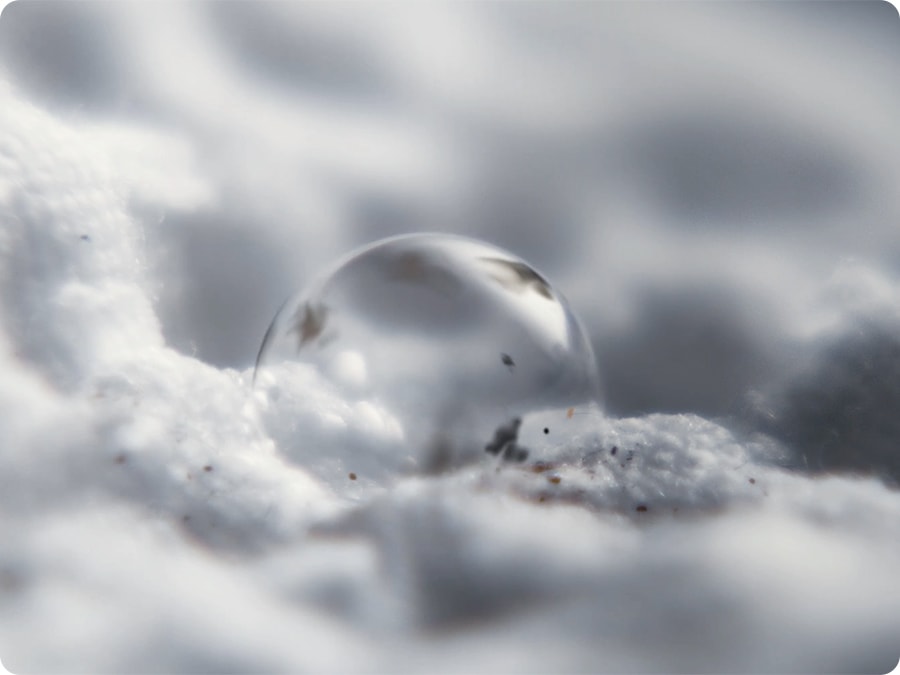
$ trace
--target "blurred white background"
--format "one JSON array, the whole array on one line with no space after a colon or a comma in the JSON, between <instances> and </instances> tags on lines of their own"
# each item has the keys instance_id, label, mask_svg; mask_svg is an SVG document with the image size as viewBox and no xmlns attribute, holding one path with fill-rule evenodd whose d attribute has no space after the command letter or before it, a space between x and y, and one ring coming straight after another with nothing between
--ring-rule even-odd
<instances>
[{"instance_id":1,"label":"blurred white background","mask_svg":"<svg viewBox=\"0 0 900 675\"><path fill-rule=\"evenodd\" d=\"M900 94L893 85L900 60L895 9L886 2L708 3L428 3L153 3L23 3L4 10L0 48L7 75L23 95L67 118L165 133L210 192L204 206L178 209L177 201L143 214L159 287L158 308L169 343L214 365L245 367L252 361L263 330L281 301L340 253L388 234L433 230L470 234L508 248L543 270L569 296L591 332L606 380L608 407L618 415L658 411L733 412L748 390L782 371L791 357L783 342L818 329L810 296L844 265L855 259L894 280L900 264L898 183Z\"/></svg>"},{"instance_id":2,"label":"blurred white background","mask_svg":"<svg viewBox=\"0 0 900 675\"><path fill-rule=\"evenodd\" d=\"M477 577L488 568L477 542L496 543L518 594L541 577L534 597L554 596L574 577L638 622L580 605L551 614L578 668L592 662L595 632L607 639L612 667L639 670L675 663L686 669L881 668L896 632L897 598L881 603L897 567L876 567L856 592L843 585L817 609L822 590L865 577L877 541L880 560L900 560L888 514L896 513L896 495L879 484L805 481L806 471L873 474L894 487L900 478L900 37L898 11L886 2L519 2L515 3L69 2L47 1L8 4L0 21L0 63L5 111L0 126L3 219L3 356L9 364L2 414L22 425L4 437L7 454L8 509L24 513L92 473L72 448L119 457L119 445L146 443L160 459L137 483L112 484L111 493L192 511L191 533L208 545L235 535L245 553L256 546L256 492L241 458L210 494L235 494L225 506L165 482L184 456L172 437L270 444L244 417L231 378L251 366L266 327L282 301L350 249L388 235L417 231L460 232L506 248L534 264L565 294L591 334L611 417L692 412L742 435L762 431L784 443L790 470L773 510L669 531L660 526L642 546L620 521L575 521L594 535L589 552L552 538L556 515L539 516L548 529L522 547L526 559L544 546L561 546L545 587L539 564L517 568L526 515L478 526L455 501L430 524L414 515L435 505L425 497L373 506L368 516L399 571L422 563L426 581L448 574L416 536L454 544L456 517L474 548L458 567ZM211 634L234 642L235 654L220 662L196 646L204 641L189 630L179 642L153 622L148 643L126 635L105 662L58 611L64 646L81 645L92 670L151 664L164 668L366 669L361 661L302 660L273 625L300 626L400 667L364 636L382 617L408 639L402 668L415 670L463 647L473 668L495 667L542 630L540 621L490 628L488 639L424 645L403 631L418 620L393 611L408 589L386 599L363 588L381 583L377 563L352 550L301 554L301 571L291 575L294 558L257 562L247 577L147 553L147 562L194 579L207 575L239 589L219 600L223 612L240 602L260 632L236 637L221 626ZM166 378L157 389L97 380L169 406L197 417L157 433L148 425L120 433L103 411L79 417L91 402L58 398L99 377L80 333L59 337L42 322L44 290L70 269L139 278L152 307L123 300L137 332L152 336L157 318L165 344L206 364L140 361L157 339L110 342L129 363ZM275 569L276 587L304 598L329 578L365 630L354 634L253 594ZM104 571L60 542L108 545L92 515L70 532L64 518L50 528L58 548L31 540L29 520L3 525L36 561L64 552L101 577ZM278 488L262 539L294 522L296 486L278 483L282 468L258 480ZM62 231L97 246L113 240L118 221L102 219L109 210L122 216L122 240L91 268L72 249L56 247ZM49 653L32 633L46 616L34 608L10 620L33 654ZM768 657L752 638L766 634L765 594L783 598L795 613L776 611ZM672 478L654 497L686 506L708 498ZM488 576L478 609L504 607L504 576ZM661 624L648 625L638 609L644 583L659 595ZM699 549L706 560L679 595L681 563ZM425 616L454 607L453 584L426 602ZM747 624L722 623L711 648L700 626L733 615ZM44 476L44 448L64 466L57 483ZM196 625L193 608L168 599L181 625ZM409 561L393 549L393 526L409 537ZM724 486L712 502L743 503L744 492ZM637 625L656 641L648 652L627 628ZM14 476L26 457L38 457L25 482ZM207 607L218 590L211 581L195 595ZM648 418L648 435L670 433L668 423ZM128 324L100 309L95 326ZM604 562L607 550L619 551L631 567ZM65 429L66 440L46 441L47 428ZM823 519L838 529L837 540L814 524ZM227 412L204 418L207 399ZM839 642L846 606L846 624L860 626ZM164 644L162 661L141 659ZM152 600L128 595L127 608ZM76 203L72 222L58 215ZM123 574L118 594L135 579ZM774 635L794 624L798 635ZM45 656L41 668L61 667Z\"/></svg>"}]
</instances>

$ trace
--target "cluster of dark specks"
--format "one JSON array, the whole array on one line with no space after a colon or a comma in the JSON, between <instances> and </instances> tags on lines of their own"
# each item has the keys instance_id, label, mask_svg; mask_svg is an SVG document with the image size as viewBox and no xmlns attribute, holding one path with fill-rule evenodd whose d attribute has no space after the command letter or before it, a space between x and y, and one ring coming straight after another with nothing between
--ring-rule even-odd
<instances>
[{"instance_id":1,"label":"cluster of dark specks","mask_svg":"<svg viewBox=\"0 0 900 675\"><path fill-rule=\"evenodd\" d=\"M485 451L490 454L496 456L500 456L503 460L508 461L523 462L528 456L528 450L522 446L518 444L518 435L521 424L521 418L515 417L508 422L498 427L494 433L494 437L485 447Z\"/></svg>"},{"instance_id":2,"label":"cluster of dark specks","mask_svg":"<svg viewBox=\"0 0 900 675\"><path fill-rule=\"evenodd\" d=\"M636 457L636 450L629 450L624 453L624 458L620 454L620 449L614 444L608 451L599 449L589 450L583 457L580 464L585 468L590 470L599 463L606 463L606 457L608 452L609 457L613 458L613 463L618 463L620 468L626 468Z\"/></svg>"},{"instance_id":3,"label":"cluster of dark specks","mask_svg":"<svg viewBox=\"0 0 900 675\"><path fill-rule=\"evenodd\" d=\"M539 503L572 503L581 505L590 504L591 500L586 490L577 486L567 487L563 485L564 481L558 471L563 465L558 462L554 462L538 460L528 465L527 469L532 473L545 474L545 481L550 484L536 495L528 495ZM597 447L585 451L578 464L592 480L595 476L597 466L603 464L615 470L616 466L626 470L638 456L639 448L628 450L621 449L616 445L604 447ZM650 512L650 507L645 503L637 502L632 505L633 512L639 517ZM573 410L567 411L567 417L571 417ZM543 431L547 435L550 429L545 427ZM672 512L677 513L677 506Z\"/></svg>"}]
</instances>

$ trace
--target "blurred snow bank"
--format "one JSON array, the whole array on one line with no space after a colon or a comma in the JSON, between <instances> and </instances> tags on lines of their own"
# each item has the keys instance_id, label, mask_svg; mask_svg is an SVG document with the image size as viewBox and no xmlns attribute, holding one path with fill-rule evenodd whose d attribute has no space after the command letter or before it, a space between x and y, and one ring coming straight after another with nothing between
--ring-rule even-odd
<instances>
[{"instance_id":1,"label":"blurred snow bank","mask_svg":"<svg viewBox=\"0 0 900 675\"><path fill-rule=\"evenodd\" d=\"M795 355L789 368L750 397L755 405L752 416L758 427L787 441L795 450L795 462L798 467L818 472L839 470L878 474L889 479L895 486L900 483L900 423L894 413L900 406L900 281L860 261L848 261L840 266L808 305L802 322L804 332L790 344Z\"/></svg>"},{"instance_id":2,"label":"blurred snow bank","mask_svg":"<svg viewBox=\"0 0 900 675\"><path fill-rule=\"evenodd\" d=\"M611 2L557 15L530 4L511 16L487 5L351 22L342 8L278 4L251 13L241 5L122 8L47 3L19 15L14 32L3 15L5 83L0 93L0 653L12 672L675 672L884 672L895 666L900 642L900 494L880 479L898 479L896 408L900 399L896 203L881 190L896 182L895 94L881 92L895 52L878 32L861 62L849 57L874 24L857 16L847 37L824 20L816 39L758 44L759 35L791 36L809 15L774 21L771 8L688 10L688 18L618 15ZM305 371L280 391L253 392L246 367L277 304L329 258L366 239L444 221L447 228L492 239L545 268L589 323L615 406L643 416L608 417L588 409L548 410L525 417L520 441L532 451L523 465L499 465L491 459L439 476L423 477L382 459L402 453L403 430L393 412L374 401L350 401ZM741 118L697 125L669 107L723 81L756 101L756 124ZM710 52L722 55L710 79L677 78L677 72L706 72ZM824 208L804 208L833 180L841 185ZM718 177L730 189L705 202L700 186ZM292 31L313 37L319 71ZM798 110L816 117L797 138ZM338 115L345 95L366 104ZM630 142L656 138L622 161ZM797 171L805 177L796 191L782 183ZM751 201L733 183L754 179ZM695 170L670 183L689 158ZM793 160L772 168L780 148ZM746 154L722 153L717 138Z\"/></svg>"}]
</instances>

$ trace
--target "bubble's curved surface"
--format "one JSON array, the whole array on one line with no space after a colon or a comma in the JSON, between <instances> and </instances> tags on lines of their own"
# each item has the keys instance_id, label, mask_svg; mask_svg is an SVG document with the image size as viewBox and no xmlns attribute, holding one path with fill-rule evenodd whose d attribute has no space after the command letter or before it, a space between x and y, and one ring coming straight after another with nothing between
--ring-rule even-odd
<instances>
[{"instance_id":1,"label":"bubble's curved surface","mask_svg":"<svg viewBox=\"0 0 900 675\"><path fill-rule=\"evenodd\" d=\"M483 453L498 426L532 411L596 402L599 391L597 369L590 343L564 297L532 266L509 252L480 241L442 234L411 234L378 241L348 255L305 290L291 297L281 308L268 329L257 360L257 371L276 378L287 362L309 363L349 397L378 400L400 419L408 447L422 469L432 469Z\"/></svg>"}]
</instances>

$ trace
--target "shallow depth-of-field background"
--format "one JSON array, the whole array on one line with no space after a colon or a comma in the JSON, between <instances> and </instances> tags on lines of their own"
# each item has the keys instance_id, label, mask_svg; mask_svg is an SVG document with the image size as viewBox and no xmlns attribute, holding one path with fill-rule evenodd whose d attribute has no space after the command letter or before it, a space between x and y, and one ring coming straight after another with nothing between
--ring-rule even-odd
<instances>
[{"instance_id":1,"label":"shallow depth-of-field background","mask_svg":"<svg viewBox=\"0 0 900 675\"><path fill-rule=\"evenodd\" d=\"M0 661L13 672L887 672L900 658L900 94L900 18L888 2L822 3L512 3L22 2L7 6L0 19ZM403 415L374 400L351 400L312 373L277 391L250 385L261 335L282 301L346 252L383 236L437 230L477 237L512 251L539 268L567 298L589 333L603 381L605 415L544 413L528 464L498 467L493 459L436 476L380 470L377 458L403 453Z\"/></svg>"}]
</instances>

